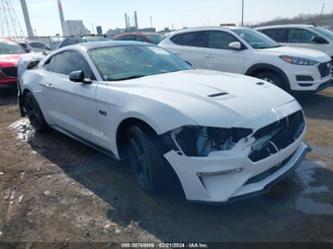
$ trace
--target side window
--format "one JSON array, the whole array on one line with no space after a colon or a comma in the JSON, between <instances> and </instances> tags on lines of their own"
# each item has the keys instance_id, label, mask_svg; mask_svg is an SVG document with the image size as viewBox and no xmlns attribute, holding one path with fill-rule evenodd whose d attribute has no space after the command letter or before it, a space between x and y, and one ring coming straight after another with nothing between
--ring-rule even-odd
<instances>
[{"instance_id":1,"label":"side window","mask_svg":"<svg viewBox=\"0 0 333 249\"><path fill-rule=\"evenodd\" d=\"M30 45L31 47L36 48L43 49L47 49L47 46L45 44L36 42L31 42Z\"/></svg>"},{"instance_id":2,"label":"side window","mask_svg":"<svg viewBox=\"0 0 333 249\"><path fill-rule=\"evenodd\" d=\"M174 43L178 45L184 45L182 43L183 35L181 34L177 35L176 35L170 38L170 40Z\"/></svg>"},{"instance_id":3,"label":"side window","mask_svg":"<svg viewBox=\"0 0 333 249\"><path fill-rule=\"evenodd\" d=\"M231 49L229 46L230 43L240 41L232 35L228 33L221 31L209 31L208 34L208 46L209 48L220 49Z\"/></svg>"},{"instance_id":4,"label":"side window","mask_svg":"<svg viewBox=\"0 0 333 249\"><path fill-rule=\"evenodd\" d=\"M86 78L93 79L94 79L94 77L90 67L86 61L84 57L77 52L73 51L68 51L61 53L54 56L44 65L44 68L48 71L57 73L67 75L74 71L81 70L84 72Z\"/></svg>"},{"instance_id":5,"label":"side window","mask_svg":"<svg viewBox=\"0 0 333 249\"><path fill-rule=\"evenodd\" d=\"M194 32L182 34L177 35L171 38L171 39L175 44L187 46L202 47L207 47L207 32L203 31L199 31L201 32Z\"/></svg>"},{"instance_id":6,"label":"side window","mask_svg":"<svg viewBox=\"0 0 333 249\"><path fill-rule=\"evenodd\" d=\"M116 40L136 40L136 36L134 35L125 35L120 37Z\"/></svg>"},{"instance_id":7,"label":"side window","mask_svg":"<svg viewBox=\"0 0 333 249\"><path fill-rule=\"evenodd\" d=\"M277 42L282 42L280 43L287 42L288 42L287 35L287 30L283 29L266 29L261 31L263 33L269 37Z\"/></svg>"},{"instance_id":8,"label":"side window","mask_svg":"<svg viewBox=\"0 0 333 249\"><path fill-rule=\"evenodd\" d=\"M56 72L56 63L57 55L54 56L48 59L45 63L43 67L44 67L44 69L50 72Z\"/></svg>"},{"instance_id":9,"label":"side window","mask_svg":"<svg viewBox=\"0 0 333 249\"><path fill-rule=\"evenodd\" d=\"M140 35L136 35L136 40L142 42L146 42L146 40L144 36Z\"/></svg>"},{"instance_id":10,"label":"side window","mask_svg":"<svg viewBox=\"0 0 333 249\"><path fill-rule=\"evenodd\" d=\"M311 32L303 29L289 29L288 32L288 42L291 43L314 43L312 40L312 39L315 35Z\"/></svg>"},{"instance_id":11,"label":"side window","mask_svg":"<svg viewBox=\"0 0 333 249\"><path fill-rule=\"evenodd\" d=\"M24 49L27 49L27 44L23 43L18 44Z\"/></svg>"},{"instance_id":12,"label":"side window","mask_svg":"<svg viewBox=\"0 0 333 249\"><path fill-rule=\"evenodd\" d=\"M61 47L63 47L77 44L83 42L82 39L76 38L68 38L62 43Z\"/></svg>"}]
</instances>

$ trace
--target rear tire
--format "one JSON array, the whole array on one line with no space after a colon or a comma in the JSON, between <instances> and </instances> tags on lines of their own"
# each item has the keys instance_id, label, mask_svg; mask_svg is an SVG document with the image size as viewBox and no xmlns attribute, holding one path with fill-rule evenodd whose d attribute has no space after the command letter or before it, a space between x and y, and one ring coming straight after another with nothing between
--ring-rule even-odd
<instances>
[{"instance_id":1,"label":"rear tire","mask_svg":"<svg viewBox=\"0 0 333 249\"><path fill-rule=\"evenodd\" d=\"M267 71L265 72L259 73L254 76L256 77L263 80L267 81L272 84L275 85L280 88L284 90L288 90L287 89L286 85L282 77L277 74L277 73Z\"/></svg>"},{"instance_id":2,"label":"rear tire","mask_svg":"<svg viewBox=\"0 0 333 249\"><path fill-rule=\"evenodd\" d=\"M135 178L140 187L144 190L151 193L159 193L163 191L165 187L167 178L165 173L168 166L159 148L157 141L157 135L153 133L153 132L135 125L130 127L127 136L127 156L130 164L135 176Z\"/></svg>"},{"instance_id":3,"label":"rear tire","mask_svg":"<svg viewBox=\"0 0 333 249\"><path fill-rule=\"evenodd\" d=\"M36 100L33 95L29 92L25 95L24 102L24 107L28 118L30 122L32 127L38 132L42 132L47 131L49 127L46 122L38 104Z\"/></svg>"}]
</instances>

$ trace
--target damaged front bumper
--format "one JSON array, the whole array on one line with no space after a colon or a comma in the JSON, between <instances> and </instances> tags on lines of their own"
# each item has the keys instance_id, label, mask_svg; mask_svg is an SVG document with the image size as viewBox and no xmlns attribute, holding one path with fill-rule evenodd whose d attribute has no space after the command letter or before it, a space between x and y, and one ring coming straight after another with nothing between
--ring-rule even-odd
<instances>
[{"instance_id":1,"label":"damaged front bumper","mask_svg":"<svg viewBox=\"0 0 333 249\"><path fill-rule=\"evenodd\" d=\"M181 183L187 199L191 201L199 202L220 203L224 203L232 200L236 198L241 198L260 193L264 191L296 168L303 160L310 149L301 136L297 141L278 153L258 162L253 162L249 159L247 154L241 155L237 153L216 152L205 158L193 157L188 157L180 154L173 150L165 154L164 156L175 171Z\"/></svg>"}]
</instances>

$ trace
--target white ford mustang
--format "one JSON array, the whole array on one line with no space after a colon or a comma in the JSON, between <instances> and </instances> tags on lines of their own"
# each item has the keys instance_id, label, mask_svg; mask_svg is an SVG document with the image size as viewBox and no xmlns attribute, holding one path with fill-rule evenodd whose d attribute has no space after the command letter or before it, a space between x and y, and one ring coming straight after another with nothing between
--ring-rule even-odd
<instances>
[{"instance_id":1,"label":"white ford mustang","mask_svg":"<svg viewBox=\"0 0 333 249\"><path fill-rule=\"evenodd\" d=\"M118 159L128 160L133 169L138 184L145 190L151 192L161 190L167 181L168 172L176 173L188 200L203 202L224 202L264 191L298 166L310 149L303 140L305 129L305 122L301 107L293 97L271 84L255 78L206 70L194 70L185 62L162 48L151 45L133 42L100 42L82 44L58 50L41 61L38 66L25 72L21 80L21 94L20 101L33 127L39 132L51 127Z\"/></svg>"}]
</instances>

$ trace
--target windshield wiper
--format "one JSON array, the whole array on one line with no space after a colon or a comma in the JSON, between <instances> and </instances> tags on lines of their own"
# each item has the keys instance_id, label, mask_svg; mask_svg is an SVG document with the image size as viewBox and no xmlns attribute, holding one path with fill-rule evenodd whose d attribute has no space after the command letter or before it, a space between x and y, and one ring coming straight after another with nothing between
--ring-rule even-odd
<instances>
[{"instance_id":1,"label":"windshield wiper","mask_svg":"<svg viewBox=\"0 0 333 249\"><path fill-rule=\"evenodd\" d=\"M158 72L151 74L146 74L148 75L142 74L134 75L122 78L115 79L110 77L107 77L107 80L110 81L120 81L127 80L136 79L148 76L156 75L160 74L164 74L176 72L181 71L179 70L176 70L172 71L164 71Z\"/></svg>"},{"instance_id":2,"label":"windshield wiper","mask_svg":"<svg viewBox=\"0 0 333 249\"><path fill-rule=\"evenodd\" d=\"M148 75L134 75L130 76L122 78L116 79L111 78L108 80L113 81L117 81L128 80L141 78L146 76Z\"/></svg>"},{"instance_id":3,"label":"windshield wiper","mask_svg":"<svg viewBox=\"0 0 333 249\"><path fill-rule=\"evenodd\" d=\"M255 48L257 49L265 49L276 48L281 47L281 45L277 45L275 46L270 46L260 47Z\"/></svg>"}]
</instances>

